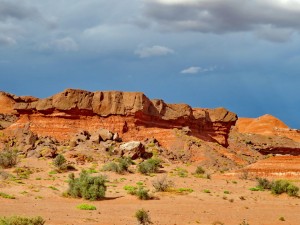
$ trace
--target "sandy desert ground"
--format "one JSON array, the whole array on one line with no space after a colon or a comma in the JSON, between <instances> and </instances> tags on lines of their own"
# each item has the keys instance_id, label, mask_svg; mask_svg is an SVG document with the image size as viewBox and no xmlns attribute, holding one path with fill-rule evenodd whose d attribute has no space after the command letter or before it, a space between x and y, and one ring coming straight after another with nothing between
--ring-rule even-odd
<instances>
[{"instance_id":1,"label":"sandy desert ground","mask_svg":"<svg viewBox=\"0 0 300 225\"><path fill-rule=\"evenodd\" d=\"M131 173L119 175L112 172L104 172L108 177L109 181L105 199L100 201L89 201L63 197L62 193L68 189L68 172L52 174L53 168L52 159L44 159L28 158L22 160L16 167L26 166L34 171L27 179L15 180L0 180L0 192L12 195L17 199L0 198L1 205L0 210L0 216L20 215L25 216L42 216L46 221L46 225L78 225L82 224L101 225L126 225L138 224L134 215L138 209L144 208L149 211L153 224L162 225L214 224L239 225L245 220L249 225L272 225L283 224L296 225L300 224L300 199L296 197L290 197L285 194L277 196L273 195L268 191L250 191L249 188L256 186L256 181L249 179L240 179L240 175L230 174L212 174L211 179L197 178L191 174L195 171L196 165L182 164L165 164L158 175L147 176L136 173ZM170 192L155 192L151 182L164 174L168 174L168 179L172 180L176 188L190 188L194 192L182 194ZM122 188L126 185L136 185L137 182L142 182L152 193L155 199L149 200L140 200L135 196L130 195ZM102 166L89 163L84 165L76 165L77 174L83 169L93 168L98 171ZM90 211L77 209L76 206L82 203L88 203L96 206L97 210ZM188 171L188 177L180 177L174 173L174 169L179 167ZM292 179L293 183L300 187L300 180ZM15 175L13 168L4 170Z\"/></svg>"}]
</instances>

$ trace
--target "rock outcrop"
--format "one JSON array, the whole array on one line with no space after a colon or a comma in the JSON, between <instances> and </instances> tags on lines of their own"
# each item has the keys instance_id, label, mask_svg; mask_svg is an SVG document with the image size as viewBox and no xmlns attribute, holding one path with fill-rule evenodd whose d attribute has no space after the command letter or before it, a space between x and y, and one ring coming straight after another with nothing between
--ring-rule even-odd
<instances>
[{"instance_id":1,"label":"rock outcrop","mask_svg":"<svg viewBox=\"0 0 300 225\"><path fill-rule=\"evenodd\" d=\"M14 130L28 126L31 131L41 136L51 136L59 140L68 140L75 134L82 130L93 132L102 128L119 134L124 141L137 140L143 140L150 137L156 138L161 144L166 144L173 134L172 129L176 128L180 129L184 127L190 129L190 135L197 137L206 141L217 142L224 146L228 145L227 140L230 129L235 123L237 119L237 115L223 108L211 109L202 109L198 108L194 109L188 105L184 104L168 104L161 100L150 100L143 93L137 92L103 91L91 92L80 90L68 89L51 97L42 99L31 97L20 97L2 92L0 94L0 103L2 107L0 113L4 115L12 115L16 117L10 124L6 124L7 130Z\"/></svg>"},{"instance_id":2,"label":"rock outcrop","mask_svg":"<svg viewBox=\"0 0 300 225\"><path fill-rule=\"evenodd\" d=\"M277 118L271 115L267 114L257 118L239 118L236 125L238 132L243 133L258 134L266 136L275 136L286 137L300 143L300 131L298 130L289 128L289 127Z\"/></svg>"}]
</instances>

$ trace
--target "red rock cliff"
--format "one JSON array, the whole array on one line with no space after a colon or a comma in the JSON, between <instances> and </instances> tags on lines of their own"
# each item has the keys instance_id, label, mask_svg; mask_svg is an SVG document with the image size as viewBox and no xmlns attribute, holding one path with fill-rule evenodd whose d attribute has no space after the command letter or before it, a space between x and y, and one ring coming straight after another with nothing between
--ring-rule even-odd
<instances>
[{"instance_id":1,"label":"red rock cliff","mask_svg":"<svg viewBox=\"0 0 300 225\"><path fill-rule=\"evenodd\" d=\"M179 128L188 127L191 135L209 141L217 142L227 147L227 140L230 129L235 123L237 119L237 115L223 108L211 109L202 109L198 108L194 109L185 104L168 104L161 100L149 100L143 93L135 92L105 91L90 92L81 90L68 89L51 97L43 99L39 99L32 97L20 97L2 92L0 94L0 114L4 115L11 114L16 115L17 120L12 122L6 130L12 130L28 126L34 132L42 136L52 136L60 140L68 139L74 134L81 130L93 131L101 128L105 128L114 132L118 132L124 140L134 139L141 140L145 138L154 137L166 144L172 128Z\"/></svg>"}]
</instances>

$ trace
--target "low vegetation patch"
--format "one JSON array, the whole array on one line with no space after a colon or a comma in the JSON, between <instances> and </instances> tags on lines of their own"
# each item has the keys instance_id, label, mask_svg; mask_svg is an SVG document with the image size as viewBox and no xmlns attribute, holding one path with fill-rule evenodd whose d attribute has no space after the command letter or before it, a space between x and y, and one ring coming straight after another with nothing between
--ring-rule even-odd
<instances>
[{"instance_id":1,"label":"low vegetation patch","mask_svg":"<svg viewBox=\"0 0 300 225\"><path fill-rule=\"evenodd\" d=\"M5 150L1 152L0 153L0 167L5 168L10 168L16 165L18 161L17 151L15 150Z\"/></svg>"},{"instance_id":2,"label":"low vegetation patch","mask_svg":"<svg viewBox=\"0 0 300 225\"><path fill-rule=\"evenodd\" d=\"M81 210L96 210L97 209L96 206L88 204L84 204L86 203L77 205L77 208Z\"/></svg>"},{"instance_id":3,"label":"low vegetation patch","mask_svg":"<svg viewBox=\"0 0 300 225\"><path fill-rule=\"evenodd\" d=\"M124 174L125 172L129 172L129 167L134 164L130 157L123 157L125 158L120 158L116 161L118 162L111 162L107 164L104 165L102 169L104 171L110 171L115 172L119 174Z\"/></svg>"},{"instance_id":4,"label":"low vegetation patch","mask_svg":"<svg viewBox=\"0 0 300 225\"><path fill-rule=\"evenodd\" d=\"M45 224L45 220L41 217L40 216L31 218L17 216L13 216L11 217L1 217L0 220L0 225L41 225Z\"/></svg>"},{"instance_id":5,"label":"low vegetation patch","mask_svg":"<svg viewBox=\"0 0 300 225\"><path fill-rule=\"evenodd\" d=\"M194 190L190 188L180 188L176 189L178 193L183 194L190 193L194 192Z\"/></svg>"},{"instance_id":6,"label":"low vegetation patch","mask_svg":"<svg viewBox=\"0 0 300 225\"><path fill-rule=\"evenodd\" d=\"M174 186L174 183L171 181L167 179L167 175L162 175L164 176L159 177L155 180L152 181L152 184L155 189L155 191L160 192L165 192L169 190Z\"/></svg>"},{"instance_id":7,"label":"low vegetation patch","mask_svg":"<svg viewBox=\"0 0 300 225\"><path fill-rule=\"evenodd\" d=\"M85 171L83 170L80 174L79 178L75 178L75 176L73 173L69 175L69 188L67 192L67 195L72 197L79 198L83 198L89 200L96 200L103 199L105 196L106 189L106 184L107 180L106 176L101 175L99 176L92 176Z\"/></svg>"},{"instance_id":8,"label":"low vegetation patch","mask_svg":"<svg viewBox=\"0 0 300 225\"><path fill-rule=\"evenodd\" d=\"M76 170L74 166L67 163L67 161L63 155L60 154L56 156L53 161L53 165L56 167L56 172L60 172L59 173L67 171L71 171Z\"/></svg>"},{"instance_id":9,"label":"low vegetation patch","mask_svg":"<svg viewBox=\"0 0 300 225\"><path fill-rule=\"evenodd\" d=\"M0 192L0 197L8 199L15 199L15 196L7 194L6 193Z\"/></svg>"},{"instance_id":10,"label":"low vegetation patch","mask_svg":"<svg viewBox=\"0 0 300 225\"><path fill-rule=\"evenodd\" d=\"M159 168L161 165L161 160L156 158L151 158L147 160L146 160L143 162L139 164L137 168L140 173L144 174L157 173L159 169Z\"/></svg>"},{"instance_id":11,"label":"low vegetation patch","mask_svg":"<svg viewBox=\"0 0 300 225\"><path fill-rule=\"evenodd\" d=\"M175 171L170 172L172 173L172 175L181 177L183 178L188 177L188 172L187 170L180 167L177 167L173 170Z\"/></svg>"},{"instance_id":12,"label":"low vegetation patch","mask_svg":"<svg viewBox=\"0 0 300 225\"><path fill-rule=\"evenodd\" d=\"M17 168L12 172L16 173L18 178L21 179L28 179L31 173L32 175L33 171L30 168L26 167L19 167Z\"/></svg>"},{"instance_id":13,"label":"low vegetation patch","mask_svg":"<svg viewBox=\"0 0 300 225\"><path fill-rule=\"evenodd\" d=\"M144 188L144 187L140 185L136 186L134 186L126 185L125 187L124 185L124 190L126 190L128 194L134 195L138 197L139 199L143 200L147 200L151 199L151 196L149 194L149 190Z\"/></svg>"},{"instance_id":14,"label":"low vegetation patch","mask_svg":"<svg viewBox=\"0 0 300 225\"><path fill-rule=\"evenodd\" d=\"M286 180L282 180L270 181L265 178L258 178L257 181L258 182L257 187L249 189L253 191L260 190L270 190L273 194L278 195L283 193L287 193L290 196L298 196L299 188L290 182Z\"/></svg>"},{"instance_id":15,"label":"low vegetation patch","mask_svg":"<svg viewBox=\"0 0 300 225\"><path fill-rule=\"evenodd\" d=\"M135 214L135 218L136 218L139 225L147 225L152 224L149 213L145 210L143 209L139 209L141 210L137 210Z\"/></svg>"}]
</instances>

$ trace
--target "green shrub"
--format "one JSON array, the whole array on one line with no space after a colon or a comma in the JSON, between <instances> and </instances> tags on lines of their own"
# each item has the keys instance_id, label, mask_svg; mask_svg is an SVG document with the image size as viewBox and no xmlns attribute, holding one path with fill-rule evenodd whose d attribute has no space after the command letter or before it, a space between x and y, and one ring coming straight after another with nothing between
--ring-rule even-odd
<instances>
[{"instance_id":1,"label":"green shrub","mask_svg":"<svg viewBox=\"0 0 300 225\"><path fill-rule=\"evenodd\" d=\"M77 205L77 208L81 210L96 210L97 209L94 205L84 204L81 204Z\"/></svg>"},{"instance_id":2,"label":"green shrub","mask_svg":"<svg viewBox=\"0 0 300 225\"><path fill-rule=\"evenodd\" d=\"M135 187L135 186L126 185L125 187L124 185L124 189L128 192L126 193L137 196L138 198L142 200L146 200L151 199L150 195L149 194L149 190L144 188L145 187L138 185L140 186Z\"/></svg>"},{"instance_id":3,"label":"green shrub","mask_svg":"<svg viewBox=\"0 0 300 225\"><path fill-rule=\"evenodd\" d=\"M137 188L138 187L127 185L125 187L124 185L124 190L126 190L128 194L135 195Z\"/></svg>"},{"instance_id":4,"label":"green shrub","mask_svg":"<svg viewBox=\"0 0 300 225\"><path fill-rule=\"evenodd\" d=\"M140 186L139 186L136 191L136 194L135 194L139 199L144 200L149 200L151 198L149 194L149 190L148 189L144 189L144 187Z\"/></svg>"},{"instance_id":5,"label":"green shrub","mask_svg":"<svg viewBox=\"0 0 300 225\"><path fill-rule=\"evenodd\" d=\"M106 187L105 183L107 182L106 177L102 175L93 177L94 176L90 176L87 172L83 170L80 174L79 178L75 178L75 177L73 173L69 175L69 189L67 193L69 196L79 198L83 198L89 200L96 200L103 199L105 195Z\"/></svg>"},{"instance_id":6,"label":"green shrub","mask_svg":"<svg viewBox=\"0 0 300 225\"><path fill-rule=\"evenodd\" d=\"M0 167L5 168L10 168L16 165L18 160L17 159L17 151L13 150L5 150L1 152L0 153Z\"/></svg>"},{"instance_id":7,"label":"green shrub","mask_svg":"<svg viewBox=\"0 0 300 225\"><path fill-rule=\"evenodd\" d=\"M40 216L31 218L22 217L18 216L14 216L10 217L1 217L0 220L0 225L41 225L45 224L45 220L41 217Z\"/></svg>"},{"instance_id":8,"label":"green shrub","mask_svg":"<svg viewBox=\"0 0 300 225\"><path fill-rule=\"evenodd\" d=\"M199 165L196 169L195 174L200 175L201 175L205 174L205 170L200 166Z\"/></svg>"},{"instance_id":9,"label":"green shrub","mask_svg":"<svg viewBox=\"0 0 300 225\"><path fill-rule=\"evenodd\" d=\"M15 199L15 196L7 194L6 193L0 192L0 197L8 199Z\"/></svg>"},{"instance_id":10,"label":"green shrub","mask_svg":"<svg viewBox=\"0 0 300 225\"><path fill-rule=\"evenodd\" d=\"M155 173L159 171L158 170L161 165L161 161L159 159L153 158L151 158L143 162L138 165L138 171L143 174Z\"/></svg>"},{"instance_id":11,"label":"green shrub","mask_svg":"<svg viewBox=\"0 0 300 225\"><path fill-rule=\"evenodd\" d=\"M299 189L300 188L292 184L288 184L290 185L287 187L287 194L290 196L298 196Z\"/></svg>"},{"instance_id":12,"label":"green shrub","mask_svg":"<svg viewBox=\"0 0 300 225\"><path fill-rule=\"evenodd\" d=\"M284 180L276 180L278 181L274 181L272 184L271 188L271 192L274 194L281 194L287 192L287 187L291 184L288 181Z\"/></svg>"},{"instance_id":13,"label":"green shrub","mask_svg":"<svg viewBox=\"0 0 300 225\"><path fill-rule=\"evenodd\" d=\"M128 168L129 170L130 165L133 165L133 161L129 158L127 157L122 158L118 159L118 163L114 162L110 162L110 163L104 165L102 169L104 171L110 171L115 172L121 174L122 174L129 171Z\"/></svg>"},{"instance_id":14,"label":"green shrub","mask_svg":"<svg viewBox=\"0 0 300 225\"><path fill-rule=\"evenodd\" d=\"M274 194L279 194L286 193L290 196L296 196L298 195L299 189L298 187L292 184L288 181L284 180L277 180L272 183L271 192Z\"/></svg>"},{"instance_id":15,"label":"green shrub","mask_svg":"<svg viewBox=\"0 0 300 225\"><path fill-rule=\"evenodd\" d=\"M152 182L153 187L154 187L157 192L163 192L168 191L173 185L174 187L174 183L173 182L168 180L166 175L165 175L161 177L160 177L153 181Z\"/></svg>"},{"instance_id":16,"label":"green shrub","mask_svg":"<svg viewBox=\"0 0 300 225\"><path fill-rule=\"evenodd\" d=\"M67 163L67 161L63 155L60 154L56 156L53 161L53 165L56 167L57 167L58 170L65 170L67 166L66 161Z\"/></svg>"},{"instance_id":17,"label":"green shrub","mask_svg":"<svg viewBox=\"0 0 300 225\"><path fill-rule=\"evenodd\" d=\"M150 217L148 212L143 209L139 209L141 210L136 211L135 216L137 220L139 225L147 225L152 224Z\"/></svg>"},{"instance_id":18,"label":"green shrub","mask_svg":"<svg viewBox=\"0 0 300 225\"><path fill-rule=\"evenodd\" d=\"M273 183L265 178L257 178L257 187L263 189L271 189L272 185L272 184Z\"/></svg>"},{"instance_id":19,"label":"green shrub","mask_svg":"<svg viewBox=\"0 0 300 225\"><path fill-rule=\"evenodd\" d=\"M110 171L114 172L119 173L119 167L117 163L115 162L110 162L106 164L102 167L102 171Z\"/></svg>"}]
</instances>

